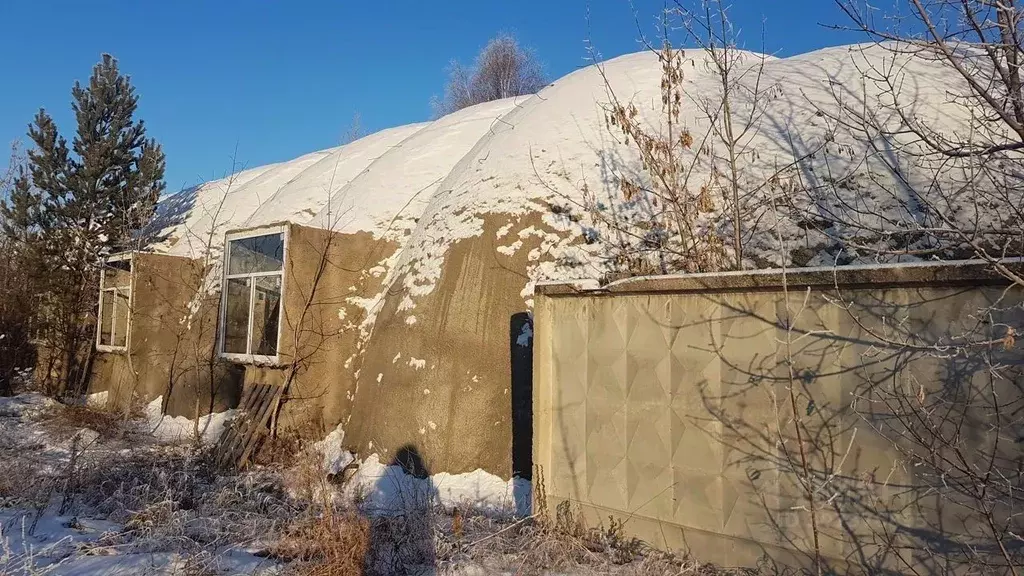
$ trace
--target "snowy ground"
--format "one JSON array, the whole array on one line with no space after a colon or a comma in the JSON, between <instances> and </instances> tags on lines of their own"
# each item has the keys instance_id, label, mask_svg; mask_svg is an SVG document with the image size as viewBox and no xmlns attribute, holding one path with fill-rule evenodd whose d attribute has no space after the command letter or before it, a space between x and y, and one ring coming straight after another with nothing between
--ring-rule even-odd
<instances>
[{"instance_id":1,"label":"snowy ground","mask_svg":"<svg viewBox=\"0 0 1024 576\"><path fill-rule=\"evenodd\" d=\"M0 400L0 435L6 440L0 450L0 532L0 574L107 575L150 574L277 574L281 568L273 562L252 554L256 549L232 543L219 544L200 550L181 541L167 546L154 545L155 527L138 526L142 511L128 509L123 505L142 504L147 499L141 484L134 485L118 477L120 472L137 473L136 466L159 470L153 463L184 454L188 449L161 443L161 431L151 419L125 419L119 414L110 414L96 409L68 408L40 395L25 394ZM163 496L173 496L172 483L160 487ZM93 406L103 399L93 398L85 404ZM151 496L159 496L155 484ZM176 431L164 426L163 432Z\"/></svg>"},{"instance_id":2,"label":"snowy ground","mask_svg":"<svg viewBox=\"0 0 1024 576\"><path fill-rule=\"evenodd\" d=\"M373 456L361 463L341 448L345 433L339 428L286 463L258 466L243 473L223 473L211 468L208 447L233 416L227 413L196 421L159 416L159 399L129 416L102 408L105 398L91 397L77 406L64 406L35 393L0 399L0 517L0 575L148 575L404 574L658 574L710 568L653 552L609 529L589 532L558 531L527 516L530 509L530 484L521 480L505 481L484 472L415 478ZM339 547L329 548L334 543L353 554L368 568L350 569L336 563ZM361 525L362 545L334 536ZM346 523L338 532L324 531L325 519ZM193 442L197 429L203 442Z\"/></svg>"}]
</instances>

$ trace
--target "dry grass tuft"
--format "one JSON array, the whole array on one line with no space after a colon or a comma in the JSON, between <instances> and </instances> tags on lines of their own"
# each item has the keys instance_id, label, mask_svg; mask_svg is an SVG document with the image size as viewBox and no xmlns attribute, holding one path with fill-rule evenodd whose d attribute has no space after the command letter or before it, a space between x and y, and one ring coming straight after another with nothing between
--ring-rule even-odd
<instances>
[{"instance_id":1,"label":"dry grass tuft","mask_svg":"<svg viewBox=\"0 0 1024 576\"><path fill-rule=\"evenodd\" d=\"M253 464L283 468L291 468L301 464L301 460L308 454L310 445L313 439L323 438L326 433L322 417L316 416L297 421L289 421L287 426L280 426L274 435L265 437L261 440L253 458Z\"/></svg>"},{"instance_id":2,"label":"dry grass tuft","mask_svg":"<svg viewBox=\"0 0 1024 576\"><path fill-rule=\"evenodd\" d=\"M302 518L291 523L283 532L278 540L268 551L272 557L290 563L289 572L297 576L360 575L365 572L365 560L370 548L370 522L357 514L349 512L329 512L321 515Z\"/></svg>"},{"instance_id":3,"label":"dry grass tuft","mask_svg":"<svg viewBox=\"0 0 1024 576\"><path fill-rule=\"evenodd\" d=\"M119 437L123 434L125 420L122 414L103 408L81 405L67 405L57 404L50 408L43 418L42 423L44 427L54 432L59 436L64 436L84 428L95 431L103 438Z\"/></svg>"},{"instance_id":4,"label":"dry grass tuft","mask_svg":"<svg viewBox=\"0 0 1024 576\"><path fill-rule=\"evenodd\" d=\"M82 429L94 430L102 439L122 438L138 431L138 421L142 417L144 409L142 403L136 402L125 408L118 409L107 406L95 406L79 404L53 404L40 416L40 424L59 438L70 437Z\"/></svg>"},{"instance_id":5,"label":"dry grass tuft","mask_svg":"<svg viewBox=\"0 0 1024 576\"><path fill-rule=\"evenodd\" d=\"M484 573L513 571L516 575L568 574L650 576L666 574L704 576L728 576L768 574L773 572L756 569L726 569L697 561L687 555L662 552L624 534L623 525L617 521L595 527L586 527L579 517L566 508L551 521L532 517L516 521L495 519L480 515L450 516L436 515L434 550L436 554L433 564L441 571L456 572L469 565Z\"/></svg>"}]
</instances>

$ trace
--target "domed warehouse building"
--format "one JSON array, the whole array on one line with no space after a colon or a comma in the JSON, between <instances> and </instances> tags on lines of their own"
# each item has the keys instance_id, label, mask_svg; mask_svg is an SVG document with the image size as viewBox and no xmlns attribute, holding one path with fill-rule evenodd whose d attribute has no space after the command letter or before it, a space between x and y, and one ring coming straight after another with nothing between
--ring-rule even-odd
<instances>
[{"instance_id":1,"label":"domed warehouse building","mask_svg":"<svg viewBox=\"0 0 1024 576\"><path fill-rule=\"evenodd\" d=\"M461 473L480 469L503 478L530 474L531 321L534 285L546 280L602 280L618 275L846 264L884 259L908 261L921 238L896 245L857 226L858 218L887 213L894 228L915 219L926 202L910 195L911 184L935 175L925 156L900 155L903 146L919 145L895 130L884 153L860 125L840 120L853 106L892 96L885 87L861 83L862 70L894 56L881 46L842 46L782 59L744 53L740 66L758 72L738 75L732 110L744 129L730 149L715 129L714 108L723 86L698 50L673 59L683 79L663 94L664 56L648 52L623 56L561 77L535 95L480 104L432 121L388 129L349 143L273 165L251 168L162 199L147 246L112 261L104 278L105 309L91 392L107 390L116 401L160 399L166 414L193 417L237 406L248 388L273 385L266 424L319 437L338 427L346 449L387 462L412 452L421 473ZM936 62L910 61L904 95L918 115L951 125L970 120L947 95L958 88ZM902 174L892 174L893 157L900 158Z\"/></svg>"}]
</instances>

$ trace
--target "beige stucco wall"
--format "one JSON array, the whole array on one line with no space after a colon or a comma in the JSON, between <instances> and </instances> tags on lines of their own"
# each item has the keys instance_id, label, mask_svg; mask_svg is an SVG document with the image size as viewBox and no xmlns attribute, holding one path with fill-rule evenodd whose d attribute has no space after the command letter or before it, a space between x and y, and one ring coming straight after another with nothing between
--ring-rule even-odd
<instances>
[{"instance_id":1,"label":"beige stucco wall","mask_svg":"<svg viewBox=\"0 0 1024 576\"><path fill-rule=\"evenodd\" d=\"M1021 351L994 344L983 348L1006 379L992 380L986 365L932 344L955 342L960 335L997 339L1006 335L1006 325L1021 327L1021 292L985 275L928 268L853 272L836 279L829 272L793 275L787 300L777 275L638 280L597 292L577 291L566 285L546 287L537 298L535 317L534 460L544 485L536 488L536 509L552 514L566 500L590 523L607 522L609 515L626 521L626 530L660 547L688 550L700 559L731 565L752 565L765 553L787 564L807 564L812 535L807 500L794 472L798 458L794 421L802 424L811 472L823 486L816 497L829 503L817 512L822 553L841 571L866 564L906 570L886 546L886 527L913 562L929 562L919 549L924 541L954 542L979 528L962 517L963 508L927 490L911 446L893 444L874 431L872 424L885 427L886 410L871 401L896 385L927 401L944 392L994 387L1007 404L1021 399ZM962 430L983 445L991 445L991 412L969 410L973 419ZM1020 444L1004 442L997 451L1007 464L1020 460ZM1021 438L1021 425L1014 419L999 431L1008 438ZM797 379L788 378L790 357ZM794 389L795 418L788 391ZM995 325L977 323L991 317Z\"/></svg>"},{"instance_id":2,"label":"beige stucco wall","mask_svg":"<svg viewBox=\"0 0 1024 576\"><path fill-rule=\"evenodd\" d=\"M388 243L376 241L368 234L343 235L293 224L288 226L289 241L278 362L271 365L221 359L216 352L220 291L205 292L206 269L199 260L137 252L134 260L130 339L127 351L97 352L90 382L90 392L110 391L113 404L122 405L133 397L147 401L162 395L167 413L191 417L236 406L245 386L254 383L288 384L288 393L282 407L280 424L285 428L299 428L314 435L338 423L347 412L353 378L352 361L359 331L345 330L338 313L346 294L379 290L380 279L366 273L367 265Z\"/></svg>"},{"instance_id":3,"label":"beige stucco wall","mask_svg":"<svg viewBox=\"0 0 1024 576\"><path fill-rule=\"evenodd\" d=\"M346 442L363 456L377 452L383 460L392 461L399 450L416 452L427 472L466 473L478 468L505 478L512 476L513 397L516 393L513 375L510 328L513 318L528 311L522 292L526 283L529 253L541 244L539 237L526 237L518 251L508 255L498 251L497 231L514 223L513 231L542 224L539 214L528 214L519 219L504 214L482 214L482 234L456 242L445 254L438 282L428 294L415 294L400 275L382 298L372 333L360 352L358 385L350 419L345 424ZM405 310L409 300L416 306Z\"/></svg>"},{"instance_id":4,"label":"beige stucco wall","mask_svg":"<svg viewBox=\"0 0 1024 576\"><path fill-rule=\"evenodd\" d=\"M547 229L540 214L519 215L493 214L483 216L482 234L458 241L443 254L441 271L429 293L408 287L407 277L393 269L399 262L399 243L366 233L338 233L289 223L279 361L272 364L219 359L215 353L220 293L200 290L205 272L193 274L187 290L158 297L137 292L134 313L152 316L152 322L133 323L132 337L147 348L132 345L132 354L100 353L97 359L90 390L139 388L150 399L164 392L168 414L189 416L232 406L251 382L287 385L277 423L282 431L296 430L316 438L340 423L346 431L345 446L365 457L375 453L388 462L401 453L414 453L429 472L467 472L480 468L503 477L529 470L529 434L517 435L517 457L513 459L513 431L529 429L530 346L513 346L530 314L523 290L544 240L536 231ZM154 275L139 267L138 278L147 277L167 292L177 280L161 286L157 278L182 276L181 270L167 270ZM185 312L195 293L204 294L198 310ZM511 252L496 248L517 238L519 249ZM135 373L144 365L147 374L141 386ZM190 317L190 327L182 333L181 317ZM174 365L154 360L159 356L173 358ZM196 266L182 258L178 266ZM164 308L157 301L174 302Z\"/></svg>"},{"instance_id":5,"label":"beige stucco wall","mask_svg":"<svg viewBox=\"0 0 1024 576\"><path fill-rule=\"evenodd\" d=\"M128 347L126 351L98 352L93 362L90 384L90 392L109 391L108 399L114 405L123 406L134 399L144 402L163 395L166 409L172 414L194 415L228 408L238 401L240 375L230 367L209 362L216 325L216 295L209 295L196 311L190 310L190 304L200 290L205 272L201 262L186 258L140 252L133 254L131 316Z\"/></svg>"},{"instance_id":6,"label":"beige stucco wall","mask_svg":"<svg viewBox=\"0 0 1024 576\"><path fill-rule=\"evenodd\" d=\"M371 274L368 270L395 251L390 242L374 239L370 233L343 234L306 226L290 225L288 255L285 278L284 313L281 337L281 361L277 368L249 367L247 380L276 381L289 386L281 414L281 425L311 435L322 434L350 416L358 368L359 327L367 311L349 304L348 299L378 293L384 274ZM289 380L289 370L295 370Z\"/></svg>"}]
</instances>

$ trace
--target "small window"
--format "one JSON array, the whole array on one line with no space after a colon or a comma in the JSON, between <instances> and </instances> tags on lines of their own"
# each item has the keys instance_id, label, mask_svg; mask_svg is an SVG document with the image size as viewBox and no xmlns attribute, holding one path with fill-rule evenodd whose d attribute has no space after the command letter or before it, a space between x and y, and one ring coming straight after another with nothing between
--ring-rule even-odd
<instances>
[{"instance_id":1,"label":"small window","mask_svg":"<svg viewBox=\"0 0 1024 576\"><path fill-rule=\"evenodd\" d=\"M284 231L237 238L228 237L222 307L221 353L226 356L240 358L275 358L278 353L278 348L285 249Z\"/></svg>"},{"instance_id":2,"label":"small window","mask_svg":"<svg viewBox=\"0 0 1024 576\"><path fill-rule=\"evenodd\" d=\"M123 350L127 348L130 323L132 259L129 255L112 257L106 261L101 271L99 310L99 321L97 329L97 348L101 350Z\"/></svg>"}]
</instances>

